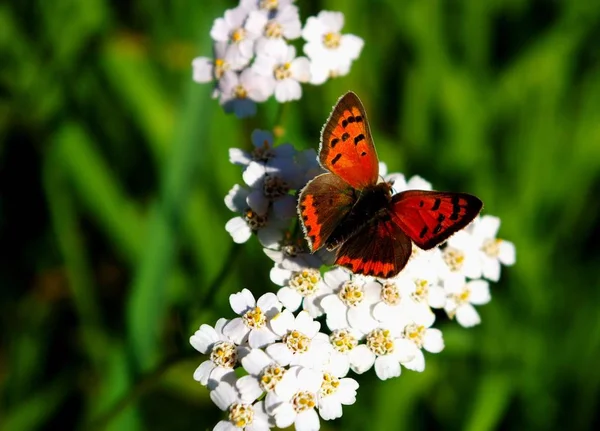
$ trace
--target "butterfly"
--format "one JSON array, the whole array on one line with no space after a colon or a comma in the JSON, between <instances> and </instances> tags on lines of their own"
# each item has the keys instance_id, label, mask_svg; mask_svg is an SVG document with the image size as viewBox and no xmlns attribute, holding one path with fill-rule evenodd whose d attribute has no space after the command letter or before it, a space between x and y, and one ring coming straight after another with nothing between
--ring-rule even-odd
<instances>
[{"instance_id":1,"label":"butterfly","mask_svg":"<svg viewBox=\"0 0 600 431\"><path fill-rule=\"evenodd\" d=\"M393 195L391 183L379 180L379 164L364 107L355 93L349 91L339 99L322 130L319 157L320 164L327 171L307 183L300 193L297 207L300 221L311 252L324 248L335 252L335 264L349 268L352 272L382 278L389 278L398 274L406 265L413 251L413 243L420 248L426 250L434 248L465 227L478 215L483 205L481 200L471 194L435 191L409 190Z\"/></svg>"}]
</instances>

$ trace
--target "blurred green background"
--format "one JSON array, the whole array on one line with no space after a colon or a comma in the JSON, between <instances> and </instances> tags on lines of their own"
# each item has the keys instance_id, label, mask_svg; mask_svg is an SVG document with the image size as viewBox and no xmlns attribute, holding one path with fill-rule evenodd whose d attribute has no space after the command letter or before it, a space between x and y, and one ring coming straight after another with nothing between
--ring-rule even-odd
<instances>
[{"instance_id":1,"label":"blurred green background","mask_svg":"<svg viewBox=\"0 0 600 431\"><path fill-rule=\"evenodd\" d=\"M22 0L0 4L0 234L1 266L0 429L210 430L221 415L208 398L208 392L191 378L194 369L204 358L189 346L188 339L201 323L213 324L221 316L232 317L227 296L247 286L257 293L276 289L267 276L270 264L255 240L235 248L223 225L232 216L222 202L227 191L242 179L240 170L228 163L228 147L248 148L253 127L272 128L277 107L274 101L259 106L260 116L248 122L226 115L210 95L210 86L191 82L191 58L211 54L210 26L235 1L131 0ZM379 382L372 372L361 376L357 404L344 410L342 420L322 423L323 429L597 429L600 424L600 300L600 220L600 2L585 0L544 1L514 0L384 0L366 2L298 1L303 22L323 9L340 10L347 16L344 31L362 36L366 44L350 75L317 87L305 86L302 100L286 107L283 139L300 148L317 148L320 129L337 97L351 89L359 94L367 108L380 157L394 171L423 175L438 188L473 192L485 201L485 212L502 218L501 236L517 244L517 266L504 269L501 282L492 286L493 301L480 309L484 323L470 331L443 320L446 348L440 355L428 355L425 373L406 372L397 380Z\"/></svg>"}]
</instances>

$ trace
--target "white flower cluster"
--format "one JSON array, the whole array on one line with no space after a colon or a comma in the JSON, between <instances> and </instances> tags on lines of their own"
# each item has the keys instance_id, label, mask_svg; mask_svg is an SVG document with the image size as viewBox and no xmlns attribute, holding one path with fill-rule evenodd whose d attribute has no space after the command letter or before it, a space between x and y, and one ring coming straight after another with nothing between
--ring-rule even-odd
<instances>
[{"instance_id":1,"label":"white flower cluster","mask_svg":"<svg viewBox=\"0 0 600 431\"><path fill-rule=\"evenodd\" d=\"M239 118L256 115L256 102L265 102L272 94L279 103L301 99L302 91L300 83L322 84L330 77L347 75L353 61L359 57L364 41L355 35L343 35L341 31L344 23L344 15L340 12L321 11L317 17L309 17L303 29L298 10L291 0L241 0L238 6L225 12L224 17L216 19L210 33L214 43L213 58L200 57L193 59L193 79L199 83L216 82L214 97L218 97L226 112L233 112ZM297 56L296 48L287 42L302 37L305 41L303 49L307 57Z\"/></svg>"},{"instance_id":2,"label":"white flower cluster","mask_svg":"<svg viewBox=\"0 0 600 431\"><path fill-rule=\"evenodd\" d=\"M481 216L465 229L451 237L443 247L427 251L415 249L407 266L393 279L381 279L356 275L340 267L321 272L322 265L331 261L331 255L311 255L285 234L295 213L296 200L292 192L321 172L314 151L297 153L289 143L273 147L273 136L267 132L255 131L252 136L255 147L251 154L234 148L230 152L230 161L244 167L243 177L249 189L235 186L225 199L228 207L244 215L228 221L227 228L236 242L245 242L255 231L265 248L265 253L275 262L269 277L280 289L275 293L266 293L257 300L247 288L230 297L231 308L239 316L231 320L220 319L214 328L204 324L190 339L191 345L210 358L198 367L193 377L210 390L211 398L219 408L228 412L228 419L218 423L214 430L285 428L292 425L301 430L318 430L321 421L342 417L342 406L355 403L358 383L347 375L351 371L360 375L373 368L377 377L383 380L400 376L402 368L420 372L425 369L424 351L438 354L444 347L442 332L432 327L436 320L435 310L457 320L460 325L469 327L480 323L480 317L474 306L490 302L489 281L499 280L501 264L512 265L515 261L515 249L513 243L496 238L500 220L492 216ZM402 174L386 174L387 168L381 163L380 172L396 193L409 189L431 190L431 185L419 176L407 181ZM244 368L246 376L238 377L234 369ZM259 213L261 224L255 223Z\"/></svg>"}]
</instances>

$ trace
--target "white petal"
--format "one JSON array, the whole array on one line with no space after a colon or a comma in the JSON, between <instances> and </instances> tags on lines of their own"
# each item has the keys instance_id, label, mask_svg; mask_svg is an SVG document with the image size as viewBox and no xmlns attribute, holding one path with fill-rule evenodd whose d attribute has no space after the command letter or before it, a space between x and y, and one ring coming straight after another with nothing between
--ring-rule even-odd
<instances>
[{"instance_id":1,"label":"white petal","mask_svg":"<svg viewBox=\"0 0 600 431\"><path fill-rule=\"evenodd\" d=\"M306 40L310 42L318 43L322 43L322 37L328 30L322 22L318 18L314 17L309 17L306 21L305 25L302 31L302 37Z\"/></svg>"},{"instance_id":2,"label":"white petal","mask_svg":"<svg viewBox=\"0 0 600 431\"><path fill-rule=\"evenodd\" d=\"M250 156L247 152L237 148L229 148L229 159L230 163L241 166L247 166L250 162L252 160ZM231 211L236 211L235 209Z\"/></svg>"},{"instance_id":3,"label":"white petal","mask_svg":"<svg viewBox=\"0 0 600 431\"><path fill-rule=\"evenodd\" d=\"M326 367L326 371L330 373L336 377L342 377L346 376L349 370L350 366L349 359L347 355L333 350L330 355L328 363Z\"/></svg>"},{"instance_id":4,"label":"white petal","mask_svg":"<svg viewBox=\"0 0 600 431\"><path fill-rule=\"evenodd\" d=\"M482 280L473 280L475 281L470 281L467 285L470 291L469 302L476 305L482 305L488 303L491 299L489 287L489 282Z\"/></svg>"},{"instance_id":5,"label":"white petal","mask_svg":"<svg viewBox=\"0 0 600 431\"><path fill-rule=\"evenodd\" d=\"M243 173L243 180L247 185L256 189L258 188L262 189L265 173L265 166L261 163L252 161Z\"/></svg>"},{"instance_id":6,"label":"white petal","mask_svg":"<svg viewBox=\"0 0 600 431\"><path fill-rule=\"evenodd\" d=\"M243 368L251 375L258 376L262 372L265 367L269 365L273 362L271 358L262 350L257 349L253 349L241 360Z\"/></svg>"},{"instance_id":7,"label":"white petal","mask_svg":"<svg viewBox=\"0 0 600 431\"><path fill-rule=\"evenodd\" d=\"M351 307L348 309L347 316L348 322L351 327L365 334L367 334L378 326L378 322L372 317L368 306L359 306L355 307Z\"/></svg>"},{"instance_id":8,"label":"white petal","mask_svg":"<svg viewBox=\"0 0 600 431\"><path fill-rule=\"evenodd\" d=\"M277 64L275 59L273 57L265 55L257 55L252 65L252 69L258 74L265 77L269 78L273 78L274 69Z\"/></svg>"},{"instance_id":9,"label":"white petal","mask_svg":"<svg viewBox=\"0 0 600 431\"><path fill-rule=\"evenodd\" d=\"M259 230L257 234L260 244L264 247L276 247L283 239L284 234L282 229L280 227L269 225Z\"/></svg>"},{"instance_id":10,"label":"white petal","mask_svg":"<svg viewBox=\"0 0 600 431\"><path fill-rule=\"evenodd\" d=\"M355 403L356 399L356 393L359 386L358 382L351 378L344 378L340 380L340 384L338 388L338 398L342 404L346 405L350 405Z\"/></svg>"},{"instance_id":11,"label":"white petal","mask_svg":"<svg viewBox=\"0 0 600 431\"><path fill-rule=\"evenodd\" d=\"M485 215L480 218L473 228L473 235L478 238L482 240L488 238L495 238L499 229L500 225L500 219L497 217L489 215Z\"/></svg>"},{"instance_id":12,"label":"white petal","mask_svg":"<svg viewBox=\"0 0 600 431\"><path fill-rule=\"evenodd\" d=\"M237 399L237 393L234 387L228 383L222 382L215 389L210 392L210 397L217 407L224 411L228 409L230 405L234 403Z\"/></svg>"},{"instance_id":13,"label":"white petal","mask_svg":"<svg viewBox=\"0 0 600 431\"><path fill-rule=\"evenodd\" d=\"M251 330L249 335L248 340L250 347L255 348L260 348L272 343L280 338L270 330L265 327L264 328Z\"/></svg>"},{"instance_id":14,"label":"white petal","mask_svg":"<svg viewBox=\"0 0 600 431\"><path fill-rule=\"evenodd\" d=\"M466 327L471 327L476 325L480 323L481 321L480 317L475 308L471 304L467 303L459 306L456 310L456 319L461 326Z\"/></svg>"},{"instance_id":15,"label":"white petal","mask_svg":"<svg viewBox=\"0 0 600 431\"><path fill-rule=\"evenodd\" d=\"M249 375L241 377L237 380L236 385L242 399L246 403L252 403L261 396L264 391L260 385L257 378Z\"/></svg>"},{"instance_id":16,"label":"white petal","mask_svg":"<svg viewBox=\"0 0 600 431\"><path fill-rule=\"evenodd\" d=\"M268 198L265 197L263 192L261 188L261 190L253 190L249 195L247 199L248 206L253 210L260 215L266 215L268 211L270 202Z\"/></svg>"},{"instance_id":17,"label":"white petal","mask_svg":"<svg viewBox=\"0 0 600 431\"><path fill-rule=\"evenodd\" d=\"M275 411L278 407L282 405L284 401L274 392L276 391L272 391L268 392L264 400L264 405L267 412L271 413Z\"/></svg>"},{"instance_id":18,"label":"white petal","mask_svg":"<svg viewBox=\"0 0 600 431\"><path fill-rule=\"evenodd\" d=\"M306 368L301 368L298 372L297 378L300 385L300 389L313 393L317 393L321 386L323 379L323 374L312 369Z\"/></svg>"},{"instance_id":19,"label":"white petal","mask_svg":"<svg viewBox=\"0 0 600 431\"><path fill-rule=\"evenodd\" d=\"M289 350L285 344L281 343L275 343L267 346L265 350L268 355L275 361L280 364L285 366L289 364L293 358L293 353Z\"/></svg>"},{"instance_id":20,"label":"white petal","mask_svg":"<svg viewBox=\"0 0 600 431\"><path fill-rule=\"evenodd\" d=\"M318 415L315 409L310 409L297 414L295 421L295 427L296 431L316 431L320 429L320 423Z\"/></svg>"},{"instance_id":21,"label":"white petal","mask_svg":"<svg viewBox=\"0 0 600 431\"><path fill-rule=\"evenodd\" d=\"M344 25L344 15L340 12L322 11L318 14L318 18L329 31L339 33Z\"/></svg>"},{"instance_id":22,"label":"white petal","mask_svg":"<svg viewBox=\"0 0 600 431\"><path fill-rule=\"evenodd\" d=\"M217 423L213 429L213 431L235 431L238 429L231 422L222 420Z\"/></svg>"},{"instance_id":23,"label":"white petal","mask_svg":"<svg viewBox=\"0 0 600 431\"><path fill-rule=\"evenodd\" d=\"M194 380L199 381L202 385L206 386L208 382L210 375L212 371L216 365L212 361L208 360L201 363L196 369L193 375Z\"/></svg>"},{"instance_id":24,"label":"white petal","mask_svg":"<svg viewBox=\"0 0 600 431\"><path fill-rule=\"evenodd\" d=\"M211 38L216 41L220 41L224 42L229 40L229 32L231 28L224 18L217 18L214 22L212 27L210 33Z\"/></svg>"},{"instance_id":25,"label":"white petal","mask_svg":"<svg viewBox=\"0 0 600 431\"><path fill-rule=\"evenodd\" d=\"M399 363L392 357L388 355L376 357L374 365L376 374L381 380L386 380L391 378L400 376L401 372L401 368Z\"/></svg>"},{"instance_id":26,"label":"white petal","mask_svg":"<svg viewBox=\"0 0 600 431\"><path fill-rule=\"evenodd\" d=\"M302 302L302 296L297 292L293 289L288 287L283 287L277 292L277 296L283 305L288 309L292 311L296 311L300 306ZM289 271L285 270L281 270L288 273L289 275Z\"/></svg>"},{"instance_id":27,"label":"white petal","mask_svg":"<svg viewBox=\"0 0 600 431\"><path fill-rule=\"evenodd\" d=\"M285 403L278 407L274 412L276 426L279 428L286 428L292 425L296 419L296 413L292 405L288 403Z\"/></svg>"},{"instance_id":28,"label":"white petal","mask_svg":"<svg viewBox=\"0 0 600 431\"><path fill-rule=\"evenodd\" d=\"M408 182L407 185L407 189L428 190L432 190L432 186L431 183L419 176L415 175L416 176L411 177Z\"/></svg>"},{"instance_id":29,"label":"white petal","mask_svg":"<svg viewBox=\"0 0 600 431\"><path fill-rule=\"evenodd\" d=\"M298 57L292 61L291 65L291 69L292 75L295 79L301 82L308 82L310 79L310 64L309 60L305 57Z\"/></svg>"},{"instance_id":30,"label":"white petal","mask_svg":"<svg viewBox=\"0 0 600 431\"><path fill-rule=\"evenodd\" d=\"M250 330L245 324L242 318L237 317L233 319L225 326L223 331L225 335L231 339L235 344L239 345L245 342L247 338L248 334Z\"/></svg>"},{"instance_id":31,"label":"white petal","mask_svg":"<svg viewBox=\"0 0 600 431\"><path fill-rule=\"evenodd\" d=\"M354 60L358 58L363 47L364 43L363 39L357 36L349 34L341 36L340 44L340 48L349 59Z\"/></svg>"},{"instance_id":32,"label":"white petal","mask_svg":"<svg viewBox=\"0 0 600 431\"><path fill-rule=\"evenodd\" d=\"M421 350L417 349L414 356L412 360L403 363L404 366L408 369L419 372L423 372L425 368L425 359L423 354Z\"/></svg>"},{"instance_id":33,"label":"white petal","mask_svg":"<svg viewBox=\"0 0 600 431\"><path fill-rule=\"evenodd\" d=\"M305 311L301 311L296 317L295 324L295 328L307 336L312 339L316 335L320 328L320 323L316 321Z\"/></svg>"},{"instance_id":34,"label":"white petal","mask_svg":"<svg viewBox=\"0 0 600 431\"><path fill-rule=\"evenodd\" d=\"M326 397L320 397L318 406L320 416L325 420L332 420L338 418L342 416L342 407L341 403L337 399L337 397L330 396Z\"/></svg>"},{"instance_id":35,"label":"white petal","mask_svg":"<svg viewBox=\"0 0 600 431\"><path fill-rule=\"evenodd\" d=\"M246 200L249 193L249 190L240 186L241 185L235 184L225 197L225 204L231 211L241 213L247 208ZM231 150L230 153L230 162L235 163L231 158Z\"/></svg>"},{"instance_id":36,"label":"white petal","mask_svg":"<svg viewBox=\"0 0 600 431\"><path fill-rule=\"evenodd\" d=\"M327 81L329 75L330 69L327 64L317 60L312 60L310 64L310 77L311 75L310 83L314 85L320 85Z\"/></svg>"},{"instance_id":37,"label":"white petal","mask_svg":"<svg viewBox=\"0 0 600 431\"><path fill-rule=\"evenodd\" d=\"M254 297L250 290L244 288L241 292L230 295L229 299L230 305L232 309L236 314L241 315L248 311L256 306L256 302Z\"/></svg>"},{"instance_id":38,"label":"white petal","mask_svg":"<svg viewBox=\"0 0 600 431\"><path fill-rule=\"evenodd\" d=\"M507 266L513 265L516 261L516 250L514 244L509 241L503 240L500 244L499 254L498 257L501 263Z\"/></svg>"},{"instance_id":39,"label":"white petal","mask_svg":"<svg viewBox=\"0 0 600 431\"><path fill-rule=\"evenodd\" d=\"M344 282L349 280L350 276L348 272L344 269L340 267L336 267L335 269L328 271L324 274L324 280L332 289L336 289L340 287Z\"/></svg>"},{"instance_id":40,"label":"white petal","mask_svg":"<svg viewBox=\"0 0 600 431\"><path fill-rule=\"evenodd\" d=\"M297 100L301 98L302 92L300 84L296 81L292 79L285 79L285 80L278 82L275 87L275 97L278 102L282 103L290 101Z\"/></svg>"},{"instance_id":41,"label":"white petal","mask_svg":"<svg viewBox=\"0 0 600 431\"><path fill-rule=\"evenodd\" d=\"M251 11L245 23L244 27L249 31L256 34L262 34L265 26L268 21L267 14L263 11Z\"/></svg>"},{"instance_id":42,"label":"white petal","mask_svg":"<svg viewBox=\"0 0 600 431\"><path fill-rule=\"evenodd\" d=\"M361 374L369 370L373 365L376 359L375 355L366 345L362 344L356 347L350 351L348 355L350 360L350 366L353 371L358 374Z\"/></svg>"},{"instance_id":43,"label":"white petal","mask_svg":"<svg viewBox=\"0 0 600 431\"><path fill-rule=\"evenodd\" d=\"M190 338L190 343L195 349L204 354L207 354L212 347L214 343L220 340L219 335L216 330L209 325L206 324L202 324L199 329Z\"/></svg>"},{"instance_id":44,"label":"white petal","mask_svg":"<svg viewBox=\"0 0 600 431\"><path fill-rule=\"evenodd\" d=\"M193 80L200 83L205 83L213 81L214 77L213 72L214 69L212 59L205 57L197 57L192 61L193 71Z\"/></svg>"},{"instance_id":45,"label":"white petal","mask_svg":"<svg viewBox=\"0 0 600 431\"><path fill-rule=\"evenodd\" d=\"M240 217L236 217L231 219L226 223L225 228L230 234L234 242L239 244L244 243L249 239L252 233L251 229L244 220Z\"/></svg>"},{"instance_id":46,"label":"white petal","mask_svg":"<svg viewBox=\"0 0 600 431\"><path fill-rule=\"evenodd\" d=\"M397 361L404 364L413 360L420 350L414 343L406 339L399 338L394 340L394 352L388 356L393 356L395 359Z\"/></svg>"},{"instance_id":47,"label":"white petal","mask_svg":"<svg viewBox=\"0 0 600 431\"><path fill-rule=\"evenodd\" d=\"M257 302L257 306L260 307L263 312L269 317L274 315L281 311L282 305L275 294L270 292L264 294L259 298Z\"/></svg>"},{"instance_id":48,"label":"white petal","mask_svg":"<svg viewBox=\"0 0 600 431\"><path fill-rule=\"evenodd\" d=\"M442 351L444 347L444 343L442 333L439 329L431 328L426 331L423 341L423 348L428 351L432 353L438 353Z\"/></svg>"},{"instance_id":49,"label":"white petal","mask_svg":"<svg viewBox=\"0 0 600 431\"><path fill-rule=\"evenodd\" d=\"M271 319L269 324L271 328L277 335L282 336L284 335L295 326L295 319L292 313L288 310L283 310L283 311Z\"/></svg>"},{"instance_id":50,"label":"white petal","mask_svg":"<svg viewBox=\"0 0 600 431\"><path fill-rule=\"evenodd\" d=\"M433 308L443 308L446 302L446 293L442 287L438 285L434 285L429 287L428 304Z\"/></svg>"},{"instance_id":51,"label":"white petal","mask_svg":"<svg viewBox=\"0 0 600 431\"><path fill-rule=\"evenodd\" d=\"M491 258L486 255L482 255L482 273L485 278L491 281L497 282L500 278L501 268L500 262L495 258Z\"/></svg>"}]
</instances>

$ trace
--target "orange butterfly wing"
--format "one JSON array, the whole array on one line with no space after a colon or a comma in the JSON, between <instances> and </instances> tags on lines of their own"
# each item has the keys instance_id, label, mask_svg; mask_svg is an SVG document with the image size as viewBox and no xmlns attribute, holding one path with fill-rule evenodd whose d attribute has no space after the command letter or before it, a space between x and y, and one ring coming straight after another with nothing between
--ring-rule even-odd
<instances>
[{"instance_id":1,"label":"orange butterfly wing","mask_svg":"<svg viewBox=\"0 0 600 431\"><path fill-rule=\"evenodd\" d=\"M425 250L430 249L442 243L455 233L468 225L479 213L483 206L482 201L474 196L464 193L412 190L408 190L393 196L390 213L394 222L405 232L416 245Z\"/></svg>"},{"instance_id":2,"label":"orange butterfly wing","mask_svg":"<svg viewBox=\"0 0 600 431\"><path fill-rule=\"evenodd\" d=\"M321 136L320 159L322 166L339 177L353 188L360 190L377 183L379 172L378 159L364 108L359 98L352 92L348 92L339 99L322 130Z\"/></svg>"}]
</instances>

